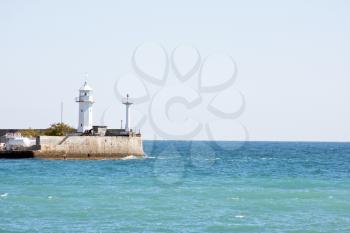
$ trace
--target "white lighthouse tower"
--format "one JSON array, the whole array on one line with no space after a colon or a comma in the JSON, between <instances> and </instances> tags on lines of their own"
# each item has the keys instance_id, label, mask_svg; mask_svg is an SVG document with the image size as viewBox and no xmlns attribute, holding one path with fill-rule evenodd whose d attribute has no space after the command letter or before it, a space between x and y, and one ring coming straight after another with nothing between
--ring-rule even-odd
<instances>
[{"instance_id":1,"label":"white lighthouse tower","mask_svg":"<svg viewBox=\"0 0 350 233\"><path fill-rule=\"evenodd\" d=\"M126 112L125 127L125 131L128 132L130 131L130 120L129 109L130 105L134 104L129 100L129 95L128 93L126 99L123 100L123 103L126 107Z\"/></svg>"},{"instance_id":2,"label":"white lighthouse tower","mask_svg":"<svg viewBox=\"0 0 350 233\"><path fill-rule=\"evenodd\" d=\"M92 94L93 90L89 85L88 85L86 81L83 86L79 89L79 97L76 98L76 102L80 103L79 104L79 121L78 128L77 132L82 133L83 133L87 130L93 129L92 128L93 123L92 116L92 107L94 102Z\"/></svg>"}]
</instances>

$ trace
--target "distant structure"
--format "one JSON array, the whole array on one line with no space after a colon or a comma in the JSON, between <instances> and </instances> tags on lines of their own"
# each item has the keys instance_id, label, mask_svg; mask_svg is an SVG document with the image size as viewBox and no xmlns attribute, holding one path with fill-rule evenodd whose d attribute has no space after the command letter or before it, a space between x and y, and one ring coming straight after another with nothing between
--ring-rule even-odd
<instances>
[{"instance_id":1,"label":"distant structure","mask_svg":"<svg viewBox=\"0 0 350 233\"><path fill-rule=\"evenodd\" d=\"M63 121L63 102L61 102L61 109L60 122L62 125Z\"/></svg>"},{"instance_id":2,"label":"distant structure","mask_svg":"<svg viewBox=\"0 0 350 233\"><path fill-rule=\"evenodd\" d=\"M126 132L130 132L130 116L129 111L130 105L134 104L129 100L129 95L128 93L126 99L123 100L123 104L126 106L126 110L125 129Z\"/></svg>"},{"instance_id":3,"label":"distant structure","mask_svg":"<svg viewBox=\"0 0 350 233\"><path fill-rule=\"evenodd\" d=\"M93 91L93 89L89 86L87 82L85 82L83 86L79 89L79 97L76 98L76 102L80 103L79 104L79 121L77 131L79 133L84 133L84 132L92 129L93 127L93 118L92 107L94 103L94 100L92 95Z\"/></svg>"},{"instance_id":4,"label":"distant structure","mask_svg":"<svg viewBox=\"0 0 350 233\"><path fill-rule=\"evenodd\" d=\"M130 122L130 106L133 104L128 95L122 101L126 108L125 129L122 120L120 129L108 129L108 127L103 125L93 125L92 109L94 102L93 93L93 89L85 82L83 86L79 89L79 96L75 99L79 104L79 120L77 132L70 133L58 136L45 136L45 130L35 130L39 136L35 137L22 137L19 130L0 129L0 159L4 158L9 159L35 158L50 159L86 159L90 160L101 159L121 159L130 156L143 156L144 154L141 133L131 129Z\"/></svg>"}]
</instances>

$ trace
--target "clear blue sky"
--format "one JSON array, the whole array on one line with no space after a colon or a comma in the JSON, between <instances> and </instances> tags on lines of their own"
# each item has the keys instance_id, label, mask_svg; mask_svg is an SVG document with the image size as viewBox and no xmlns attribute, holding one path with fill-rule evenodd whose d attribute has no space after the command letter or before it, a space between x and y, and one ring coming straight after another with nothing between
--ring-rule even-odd
<instances>
[{"instance_id":1,"label":"clear blue sky","mask_svg":"<svg viewBox=\"0 0 350 233\"><path fill-rule=\"evenodd\" d=\"M60 102L64 101L64 121L76 127L78 117L77 106L73 99L84 80L84 73L89 72L88 81L95 91L96 103L94 110L95 122L100 123L102 114L107 108L105 122L111 127L118 127L125 113L114 95L113 86L118 77L132 70L130 59L135 47L145 42L161 43L169 52L179 44L193 45L205 55L219 51L231 54L236 60L239 72L235 85L245 96L246 108L239 121L246 126L251 140L311 140L350 141L350 2L345 0L336 0L248 1L190 1L186 0L170 1L155 0L143 1L85 1L59 0L55 1L13 0L0 0L0 128L44 128L60 119ZM215 139L237 139L228 132L218 133ZM146 125L143 130L146 138L152 138L152 127ZM205 138L205 134L199 134L195 139Z\"/></svg>"}]
</instances>

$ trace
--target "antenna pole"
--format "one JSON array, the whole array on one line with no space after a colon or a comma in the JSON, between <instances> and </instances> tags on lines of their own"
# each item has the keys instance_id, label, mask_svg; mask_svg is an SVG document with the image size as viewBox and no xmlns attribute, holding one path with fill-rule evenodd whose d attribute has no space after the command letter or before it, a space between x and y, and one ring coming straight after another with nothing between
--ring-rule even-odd
<instances>
[{"instance_id":1,"label":"antenna pole","mask_svg":"<svg viewBox=\"0 0 350 233\"><path fill-rule=\"evenodd\" d=\"M125 100L123 100L123 103L126 107L126 114L125 129L126 132L130 132L130 126L129 128L130 124L131 126L130 121L129 109L130 105L134 104L130 101L129 100L129 95L128 93Z\"/></svg>"},{"instance_id":2,"label":"antenna pole","mask_svg":"<svg viewBox=\"0 0 350 233\"><path fill-rule=\"evenodd\" d=\"M63 122L63 102L61 102L61 125Z\"/></svg>"},{"instance_id":3,"label":"antenna pole","mask_svg":"<svg viewBox=\"0 0 350 233\"><path fill-rule=\"evenodd\" d=\"M89 75L87 71L86 73L84 73L85 82L86 81L88 81L88 77Z\"/></svg>"}]
</instances>

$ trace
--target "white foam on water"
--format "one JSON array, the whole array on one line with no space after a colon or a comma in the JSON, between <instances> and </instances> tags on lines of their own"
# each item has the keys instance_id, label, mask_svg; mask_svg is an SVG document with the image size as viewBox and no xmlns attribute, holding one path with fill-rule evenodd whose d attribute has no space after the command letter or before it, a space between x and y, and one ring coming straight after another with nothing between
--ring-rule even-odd
<instances>
[{"instance_id":1,"label":"white foam on water","mask_svg":"<svg viewBox=\"0 0 350 233\"><path fill-rule=\"evenodd\" d=\"M52 196L48 196L48 199L52 199L53 197Z\"/></svg>"},{"instance_id":2,"label":"white foam on water","mask_svg":"<svg viewBox=\"0 0 350 233\"><path fill-rule=\"evenodd\" d=\"M273 158L267 157L269 158L265 157L262 157L261 160L271 160Z\"/></svg>"},{"instance_id":3,"label":"white foam on water","mask_svg":"<svg viewBox=\"0 0 350 233\"><path fill-rule=\"evenodd\" d=\"M4 193L0 195L0 197L7 197L8 195L8 193Z\"/></svg>"},{"instance_id":4,"label":"white foam on water","mask_svg":"<svg viewBox=\"0 0 350 233\"><path fill-rule=\"evenodd\" d=\"M160 160L166 160L171 158L168 157L161 157L159 156L155 159Z\"/></svg>"},{"instance_id":5,"label":"white foam on water","mask_svg":"<svg viewBox=\"0 0 350 233\"><path fill-rule=\"evenodd\" d=\"M149 155L145 153L144 155L144 159L154 159L157 157L149 156Z\"/></svg>"},{"instance_id":6,"label":"white foam on water","mask_svg":"<svg viewBox=\"0 0 350 233\"><path fill-rule=\"evenodd\" d=\"M241 198L237 197L233 197L230 199L235 200L239 200Z\"/></svg>"},{"instance_id":7,"label":"white foam on water","mask_svg":"<svg viewBox=\"0 0 350 233\"><path fill-rule=\"evenodd\" d=\"M246 216L242 215L235 215L235 218L244 218Z\"/></svg>"},{"instance_id":8,"label":"white foam on water","mask_svg":"<svg viewBox=\"0 0 350 233\"><path fill-rule=\"evenodd\" d=\"M127 157L122 158L122 160L130 160L137 159L141 159L142 157L131 155L129 156L125 156Z\"/></svg>"}]
</instances>

